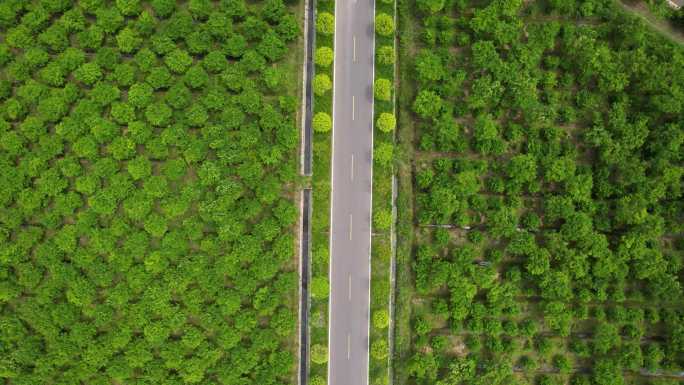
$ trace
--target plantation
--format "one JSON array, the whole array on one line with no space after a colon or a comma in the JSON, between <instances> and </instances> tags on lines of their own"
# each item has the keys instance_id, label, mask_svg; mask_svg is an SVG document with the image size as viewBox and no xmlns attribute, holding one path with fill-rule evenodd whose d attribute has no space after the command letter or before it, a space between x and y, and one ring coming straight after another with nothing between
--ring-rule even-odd
<instances>
[{"instance_id":1,"label":"plantation","mask_svg":"<svg viewBox=\"0 0 684 385\"><path fill-rule=\"evenodd\" d=\"M219 0L34 0L3 0L0 9L0 382L11 384L277 384L294 382L297 284L294 227L299 215L294 201L297 177L299 134L296 119L300 93L300 6L293 0Z\"/></svg>"},{"instance_id":2,"label":"plantation","mask_svg":"<svg viewBox=\"0 0 684 385\"><path fill-rule=\"evenodd\" d=\"M684 50L653 31L613 1L400 0L399 20L401 84L397 127L403 148L400 158L398 311L396 381L402 384L535 384L612 385L635 384L671 385L684 381L684 300L682 291L684 244L683 155L684 127Z\"/></svg>"}]
</instances>

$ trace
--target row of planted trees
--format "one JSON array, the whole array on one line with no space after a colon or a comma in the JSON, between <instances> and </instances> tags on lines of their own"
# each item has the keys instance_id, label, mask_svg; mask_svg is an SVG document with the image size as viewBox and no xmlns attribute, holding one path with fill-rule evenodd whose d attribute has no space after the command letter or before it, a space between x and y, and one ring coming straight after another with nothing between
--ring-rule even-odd
<instances>
[{"instance_id":1,"label":"row of planted trees","mask_svg":"<svg viewBox=\"0 0 684 385\"><path fill-rule=\"evenodd\" d=\"M494 1L486 5L465 1L450 2L417 0L414 5L420 16L420 33L415 34L419 47L411 71L417 90L410 106L418 126L416 148L421 157L414 170L416 242L413 263L417 306L413 307L413 344L406 375L418 382L473 383L622 384L634 381L649 382L641 373L673 373L681 369L683 327L681 275L682 264L681 141L683 137L681 97L676 90L684 81L683 52L608 1L548 2ZM568 18L587 18L578 25Z\"/></svg>"},{"instance_id":2,"label":"row of planted trees","mask_svg":"<svg viewBox=\"0 0 684 385\"><path fill-rule=\"evenodd\" d=\"M297 107L296 81L298 70L288 67L289 51L301 34L294 3L272 0L249 3L241 0L175 2L166 0L138 1L7 0L0 3L0 307L0 378L7 383L38 384L94 384L277 383L291 380L295 358L291 347L296 327L295 300L298 279L293 267L293 227L298 217L291 188L295 181L299 137L295 118Z\"/></svg>"}]
</instances>

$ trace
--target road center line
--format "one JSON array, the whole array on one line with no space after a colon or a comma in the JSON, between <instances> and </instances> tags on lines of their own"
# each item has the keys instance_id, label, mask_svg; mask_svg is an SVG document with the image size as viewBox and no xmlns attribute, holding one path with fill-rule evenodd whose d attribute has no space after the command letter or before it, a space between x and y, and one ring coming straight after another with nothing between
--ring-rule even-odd
<instances>
[{"instance_id":1,"label":"road center line","mask_svg":"<svg viewBox=\"0 0 684 385\"><path fill-rule=\"evenodd\" d=\"M347 342L348 352L347 356L348 360L350 359L351 345L351 336L348 332L347 337Z\"/></svg>"},{"instance_id":2,"label":"road center line","mask_svg":"<svg viewBox=\"0 0 684 385\"><path fill-rule=\"evenodd\" d=\"M354 122L355 118L355 97L353 94L352 99L352 119Z\"/></svg>"},{"instance_id":3,"label":"road center line","mask_svg":"<svg viewBox=\"0 0 684 385\"><path fill-rule=\"evenodd\" d=\"M353 39L353 62L356 62L356 38L354 34Z\"/></svg>"},{"instance_id":4,"label":"road center line","mask_svg":"<svg viewBox=\"0 0 684 385\"><path fill-rule=\"evenodd\" d=\"M349 301L351 301L352 293L352 285L351 287L352 279L351 275L350 273L348 278L349 290L349 294L348 292Z\"/></svg>"},{"instance_id":5,"label":"road center line","mask_svg":"<svg viewBox=\"0 0 684 385\"><path fill-rule=\"evenodd\" d=\"M351 154L351 167L350 171L351 175L351 179L353 182L354 178L354 154Z\"/></svg>"},{"instance_id":6,"label":"road center line","mask_svg":"<svg viewBox=\"0 0 684 385\"><path fill-rule=\"evenodd\" d=\"M352 240L352 227L353 223L352 214L350 214L349 217L349 240Z\"/></svg>"}]
</instances>

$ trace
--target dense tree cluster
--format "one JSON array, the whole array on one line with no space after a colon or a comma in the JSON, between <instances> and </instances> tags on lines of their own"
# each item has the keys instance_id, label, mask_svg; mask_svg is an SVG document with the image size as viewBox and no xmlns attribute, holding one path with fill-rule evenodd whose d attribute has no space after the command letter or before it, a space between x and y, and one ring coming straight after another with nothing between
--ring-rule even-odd
<instances>
[{"instance_id":1,"label":"dense tree cluster","mask_svg":"<svg viewBox=\"0 0 684 385\"><path fill-rule=\"evenodd\" d=\"M418 1L414 5L422 26L409 78L417 85L412 105L418 128L417 150L426 155L415 169L417 240L413 262L416 292L427 303L413 313L413 355L407 364L408 375L420 384L627 384L627 378L645 372L673 373L684 367L684 322L682 276L684 249L683 150L684 130L684 52L609 1L497 1ZM458 350L443 340L446 332L461 342Z\"/></svg>"},{"instance_id":2,"label":"dense tree cluster","mask_svg":"<svg viewBox=\"0 0 684 385\"><path fill-rule=\"evenodd\" d=\"M0 382L11 384L280 384L290 380L294 366L292 347L296 318L292 299L297 289L297 275L292 267L294 223L298 215L289 186L295 181L298 138L295 119L297 94L283 82L291 77L278 64L301 31L291 2L228 0L213 1L135 0L8 0L0 2L0 349Z\"/></svg>"}]
</instances>

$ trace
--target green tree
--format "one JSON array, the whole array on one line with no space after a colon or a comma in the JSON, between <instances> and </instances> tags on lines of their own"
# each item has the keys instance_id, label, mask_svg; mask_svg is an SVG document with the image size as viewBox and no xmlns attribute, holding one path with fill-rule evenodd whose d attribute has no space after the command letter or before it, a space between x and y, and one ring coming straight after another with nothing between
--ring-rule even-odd
<instances>
[{"instance_id":1,"label":"green tree","mask_svg":"<svg viewBox=\"0 0 684 385\"><path fill-rule=\"evenodd\" d=\"M373 342L371 346L371 355L374 359L379 360L386 360L389 355L389 347L387 342L384 338Z\"/></svg>"},{"instance_id":2,"label":"green tree","mask_svg":"<svg viewBox=\"0 0 684 385\"><path fill-rule=\"evenodd\" d=\"M315 363L321 365L325 365L328 361L328 350L327 346L319 344L312 345L310 350L311 354L311 360Z\"/></svg>"},{"instance_id":3,"label":"green tree","mask_svg":"<svg viewBox=\"0 0 684 385\"><path fill-rule=\"evenodd\" d=\"M191 56L185 51L181 49L175 49L164 56L164 62L171 71L177 74L182 74L186 72L188 68L192 65L193 61Z\"/></svg>"},{"instance_id":4,"label":"green tree","mask_svg":"<svg viewBox=\"0 0 684 385\"><path fill-rule=\"evenodd\" d=\"M389 15L385 13L378 13L375 18L375 29L378 34L382 36L391 36L394 32L394 22L393 18Z\"/></svg>"},{"instance_id":5,"label":"green tree","mask_svg":"<svg viewBox=\"0 0 684 385\"><path fill-rule=\"evenodd\" d=\"M316 49L315 54L315 64L324 67L329 67L332 63L334 59L334 54L333 49L329 47L324 46Z\"/></svg>"},{"instance_id":6,"label":"green tree","mask_svg":"<svg viewBox=\"0 0 684 385\"><path fill-rule=\"evenodd\" d=\"M434 14L440 11L444 8L445 2L444 0L419 0L415 3L420 11L430 14Z\"/></svg>"},{"instance_id":7,"label":"green tree","mask_svg":"<svg viewBox=\"0 0 684 385\"><path fill-rule=\"evenodd\" d=\"M82 82L87 85L92 85L96 82L101 78L103 74L99 65L94 62L82 64L74 73L74 77L78 80Z\"/></svg>"},{"instance_id":8,"label":"green tree","mask_svg":"<svg viewBox=\"0 0 684 385\"><path fill-rule=\"evenodd\" d=\"M322 133L329 132L332 128L332 120L329 114L323 112L319 112L314 115L312 120L312 124L314 131Z\"/></svg>"},{"instance_id":9,"label":"green tree","mask_svg":"<svg viewBox=\"0 0 684 385\"><path fill-rule=\"evenodd\" d=\"M376 229L381 231L390 229L392 222L392 214L390 210L380 209L381 210L376 210L373 216L373 225Z\"/></svg>"},{"instance_id":10,"label":"green tree","mask_svg":"<svg viewBox=\"0 0 684 385\"><path fill-rule=\"evenodd\" d=\"M373 159L380 165L384 167L390 165L393 159L394 150L394 146L390 143L382 142L375 146L373 155Z\"/></svg>"},{"instance_id":11,"label":"green tree","mask_svg":"<svg viewBox=\"0 0 684 385\"><path fill-rule=\"evenodd\" d=\"M318 276L320 277L314 277L311 281L311 294L312 298L319 300L323 300L328 298L329 292L329 283L327 278Z\"/></svg>"},{"instance_id":12,"label":"green tree","mask_svg":"<svg viewBox=\"0 0 684 385\"><path fill-rule=\"evenodd\" d=\"M138 49L142 43L143 39L139 37L137 32L130 27L126 27L119 32L116 37L117 45L120 51L126 53L131 53Z\"/></svg>"},{"instance_id":13,"label":"green tree","mask_svg":"<svg viewBox=\"0 0 684 385\"><path fill-rule=\"evenodd\" d=\"M425 118L435 118L439 112L442 108L443 101L439 95L432 91L426 90L421 90L418 94L413 104L413 109L420 117Z\"/></svg>"},{"instance_id":14,"label":"green tree","mask_svg":"<svg viewBox=\"0 0 684 385\"><path fill-rule=\"evenodd\" d=\"M393 113L383 112L379 116L376 122L376 127L381 131L387 133L391 132L395 129L396 125L396 119Z\"/></svg>"},{"instance_id":15,"label":"green tree","mask_svg":"<svg viewBox=\"0 0 684 385\"><path fill-rule=\"evenodd\" d=\"M386 101L390 101L392 97L392 84L390 80L381 78L375 80L374 85L374 96L379 100Z\"/></svg>"},{"instance_id":16,"label":"green tree","mask_svg":"<svg viewBox=\"0 0 684 385\"><path fill-rule=\"evenodd\" d=\"M332 35L335 31L335 21L334 17L331 13L327 12L321 12L316 15L316 30L320 33L326 35Z\"/></svg>"},{"instance_id":17,"label":"green tree","mask_svg":"<svg viewBox=\"0 0 684 385\"><path fill-rule=\"evenodd\" d=\"M384 65L393 65L395 62L395 53L394 46L386 45L379 48L377 52L377 60L379 64Z\"/></svg>"},{"instance_id":18,"label":"green tree","mask_svg":"<svg viewBox=\"0 0 684 385\"><path fill-rule=\"evenodd\" d=\"M381 330L386 329L389 325L389 313L388 311L383 309L384 310L378 310L374 312L373 313L372 321L375 328Z\"/></svg>"},{"instance_id":19,"label":"green tree","mask_svg":"<svg viewBox=\"0 0 684 385\"><path fill-rule=\"evenodd\" d=\"M328 92L332 87L332 82L327 74L317 74L313 80L313 89L315 94L321 96Z\"/></svg>"}]
</instances>

